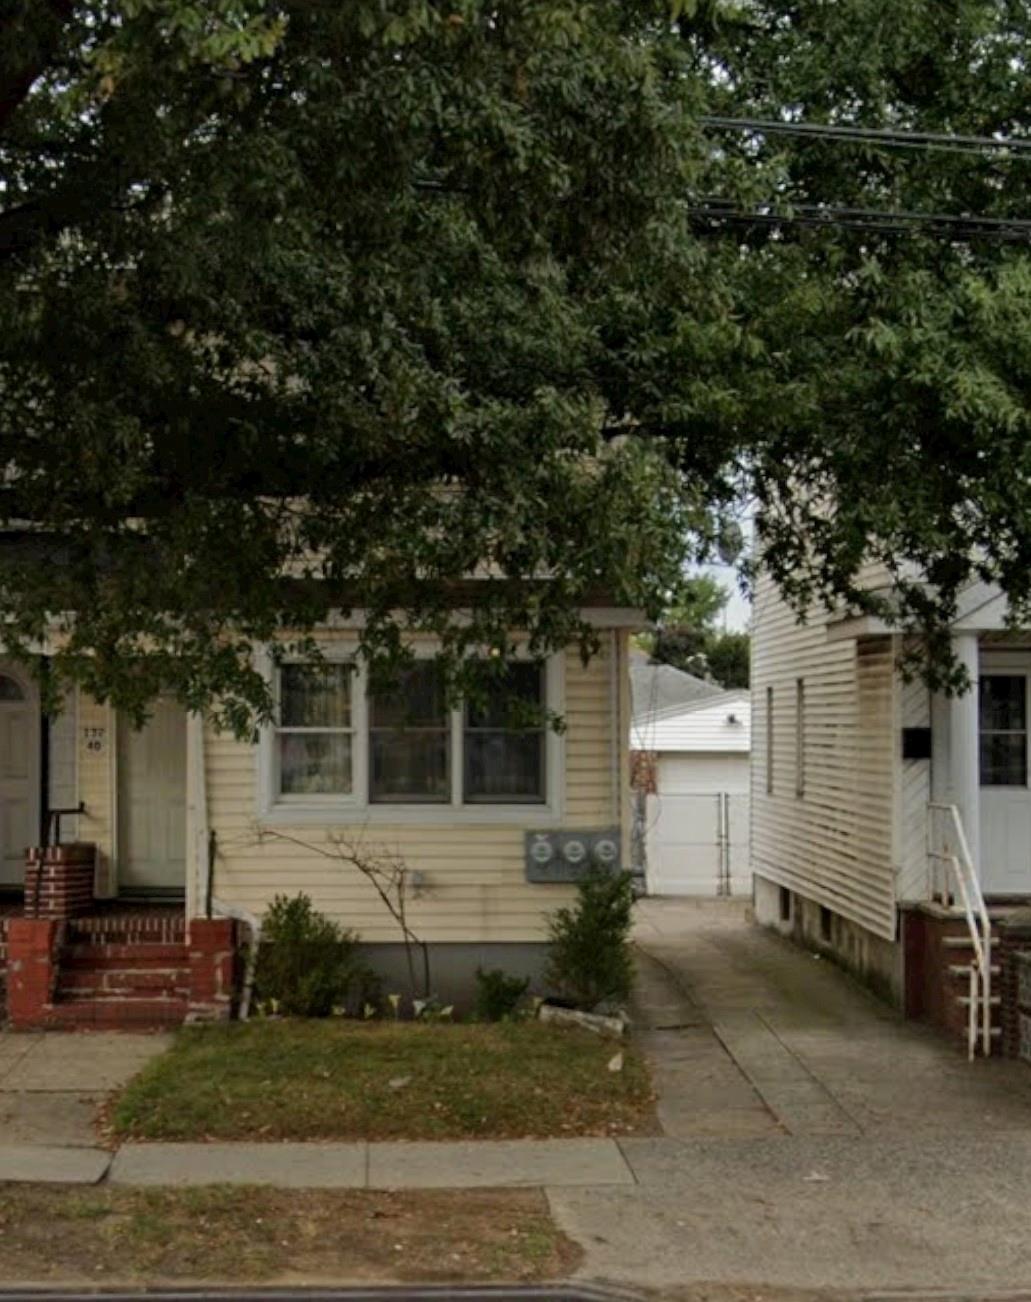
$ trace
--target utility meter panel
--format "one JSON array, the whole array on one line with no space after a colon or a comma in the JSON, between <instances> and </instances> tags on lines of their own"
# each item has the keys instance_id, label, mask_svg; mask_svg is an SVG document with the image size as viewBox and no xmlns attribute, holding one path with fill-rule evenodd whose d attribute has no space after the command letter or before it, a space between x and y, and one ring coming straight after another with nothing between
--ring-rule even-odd
<instances>
[{"instance_id":1,"label":"utility meter panel","mask_svg":"<svg viewBox=\"0 0 1031 1302\"><path fill-rule=\"evenodd\" d=\"M575 882L591 867L617 872L621 870L620 831L618 827L599 830L571 831L531 831L526 833L525 858L526 880L536 883L564 883Z\"/></svg>"}]
</instances>

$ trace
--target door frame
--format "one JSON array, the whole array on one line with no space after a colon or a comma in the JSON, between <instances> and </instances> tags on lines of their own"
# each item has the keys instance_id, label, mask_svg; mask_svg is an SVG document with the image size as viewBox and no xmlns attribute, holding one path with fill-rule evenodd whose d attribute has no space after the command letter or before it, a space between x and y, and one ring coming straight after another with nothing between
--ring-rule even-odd
<instances>
[{"instance_id":1,"label":"door frame","mask_svg":"<svg viewBox=\"0 0 1031 1302\"><path fill-rule=\"evenodd\" d=\"M46 838L43 826L44 804L42 785L43 777L43 740L41 703L39 689L30 672L16 662L0 659L0 674L11 678L23 690L30 713L29 743L31 749L29 769L29 782L31 794L31 825L36 843L41 843ZM24 888L24 876L17 882L0 882L0 890Z\"/></svg>"},{"instance_id":2,"label":"door frame","mask_svg":"<svg viewBox=\"0 0 1031 1302\"><path fill-rule=\"evenodd\" d=\"M983 786L980 780L980 748L981 730L980 709L978 713L978 781L980 840L978 857L982 890L987 895L1007 895L1015 892L994 888L990 880L986 880L986 872L990 874L990 865L984 852L986 843L985 830L988 823L985 806L986 793L1024 793L1027 804L1031 809L1031 648L999 648L981 649L978 666L978 692L981 678L996 676L1021 676L1024 680L1025 718L1025 760L1027 780L1023 786ZM1028 890L1031 891L1031 845L1027 857Z\"/></svg>"},{"instance_id":3,"label":"door frame","mask_svg":"<svg viewBox=\"0 0 1031 1302\"><path fill-rule=\"evenodd\" d=\"M190 792L189 759L189 711L182 710L186 721L183 744L184 786L184 863L182 886L143 886L124 881L122 856L124 849L122 830L123 801L121 748L125 731L134 731L121 712L112 708L110 714L112 741L109 752L111 811L111 853L110 896L116 897L124 892L131 896L153 897L156 902L173 897L178 900L180 893L185 900L190 874L189 818ZM180 704L170 695L157 697L157 703Z\"/></svg>"}]
</instances>

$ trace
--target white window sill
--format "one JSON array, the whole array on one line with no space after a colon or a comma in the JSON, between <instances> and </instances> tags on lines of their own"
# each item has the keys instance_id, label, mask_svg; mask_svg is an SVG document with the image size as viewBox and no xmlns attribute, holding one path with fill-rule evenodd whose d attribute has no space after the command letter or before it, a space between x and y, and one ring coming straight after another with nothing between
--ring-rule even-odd
<instances>
[{"instance_id":1,"label":"white window sill","mask_svg":"<svg viewBox=\"0 0 1031 1302\"><path fill-rule=\"evenodd\" d=\"M542 829L560 826L562 819L561 811L553 805L541 804L447 805L431 803L421 804L348 804L340 802L332 805L277 804L258 812L258 823L270 826L311 826L344 827L357 825L398 826L461 826L506 825Z\"/></svg>"}]
</instances>

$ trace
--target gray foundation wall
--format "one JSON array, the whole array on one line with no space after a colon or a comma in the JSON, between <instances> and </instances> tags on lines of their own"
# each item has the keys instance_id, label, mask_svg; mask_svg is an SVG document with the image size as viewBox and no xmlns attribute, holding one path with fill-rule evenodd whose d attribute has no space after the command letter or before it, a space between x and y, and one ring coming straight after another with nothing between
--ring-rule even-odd
<instances>
[{"instance_id":1,"label":"gray foundation wall","mask_svg":"<svg viewBox=\"0 0 1031 1302\"><path fill-rule=\"evenodd\" d=\"M445 1004L454 1004L457 1012L468 1012L474 1005L476 993L476 971L479 966L485 970L502 969L507 975L530 978L530 994L545 995L544 974L547 962L547 946L543 943L430 943L428 949L431 993ZM369 943L358 946L360 954L381 980L383 996L398 992L408 999L412 990L404 945L397 943ZM422 993L424 964L422 948L414 945L412 952L418 995Z\"/></svg>"},{"instance_id":2,"label":"gray foundation wall","mask_svg":"<svg viewBox=\"0 0 1031 1302\"><path fill-rule=\"evenodd\" d=\"M754 920L800 945L831 960L854 976L884 1000L899 1008L904 1006L903 952L900 941L890 942L873 934L855 922L802 895L756 874L753 885Z\"/></svg>"}]
</instances>

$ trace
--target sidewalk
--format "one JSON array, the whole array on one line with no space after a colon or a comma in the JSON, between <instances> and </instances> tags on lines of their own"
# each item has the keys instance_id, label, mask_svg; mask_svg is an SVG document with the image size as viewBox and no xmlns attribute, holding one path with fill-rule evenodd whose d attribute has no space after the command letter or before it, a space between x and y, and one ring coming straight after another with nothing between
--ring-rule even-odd
<instances>
[{"instance_id":1,"label":"sidewalk","mask_svg":"<svg viewBox=\"0 0 1031 1302\"><path fill-rule=\"evenodd\" d=\"M602 1187L634 1185L636 1179L618 1143L604 1139L502 1141L343 1143L194 1143L126 1144L115 1152L77 1147L28 1145L0 1147L0 1181L90 1185L106 1180L112 1184L138 1186L199 1186L219 1184L266 1185L287 1188L353 1189L399 1189L537 1187Z\"/></svg>"}]
</instances>

